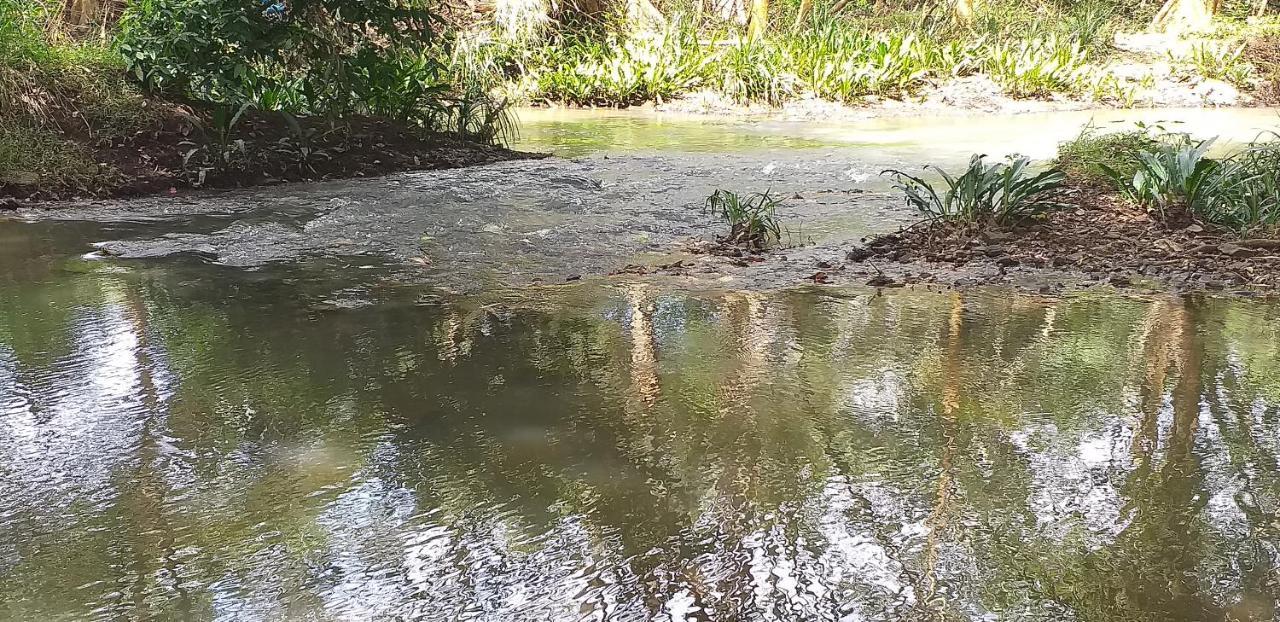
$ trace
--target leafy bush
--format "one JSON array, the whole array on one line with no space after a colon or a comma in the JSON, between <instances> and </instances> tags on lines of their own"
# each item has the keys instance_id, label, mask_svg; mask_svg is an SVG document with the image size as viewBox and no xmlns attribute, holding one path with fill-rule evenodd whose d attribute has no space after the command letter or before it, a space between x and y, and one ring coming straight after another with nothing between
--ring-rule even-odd
<instances>
[{"instance_id":1,"label":"leafy bush","mask_svg":"<svg viewBox=\"0 0 1280 622\"><path fill-rule=\"evenodd\" d=\"M425 0L298 0L264 9L260 0L136 0L125 13L115 45L131 73L149 89L178 98L224 106L251 105L259 109L283 111L295 115L324 115L337 118L355 114L385 117L473 137L497 137L508 123L505 103L488 97L487 91L476 88L475 75L459 81L448 73L450 42L437 35L436 19Z\"/></svg>"},{"instance_id":2,"label":"leafy bush","mask_svg":"<svg viewBox=\"0 0 1280 622\"><path fill-rule=\"evenodd\" d=\"M182 98L218 104L240 104L250 102L267 109L286 109L292 112L341 114L353 111L403 114L420 108L424 96L440 89L439 64L423 56L436 37L429 26L435 18L424 9L390 0L355 3L338 0L294 0L285 16L270 17L257 0L140 0L132 4L123 19L116 46L137 79L153 90Z\"/></svg>"},{"instance_id":3,"label":"leafy bush","mask_svg":"<svg viewBox=\"0 0 1280 622\"><path fill-rule=\"evenodd\" d=\"M1182 214L1187 210L1193 213L1203 213L1213 201L1214 189L1220 179L1219 171L1220 163L1205 156L1214 140L1206 140L1179 144L1158 144L1137 154L1137 171L1130 177L1106 164L1100 165L1119 190L1129 198L1156 211L1162 219L1174 213Z\"/></svg>"},{"instance_id":4,"label":"leafy bush","mask_svg":"<svg viewBox=\"0 0 1280 622\"><path fill-rule=\"evenodd\" d=\"M1189 217L1198 217L1210 223L1242 231L1274 227L1280 223L1280 182L1275 175L1280 166L1280 139L1273 133L1268 140L1256 140L1242 150L1225 158L1215 159L1206 155L1214 140L1194 141L1187 139L1177 142L1160 144L1138 155L1138 169L1131 177L1109 167L1105 167L1116 186L1125 196L1149 209L1163 220L1179 222Z\"/></svg>"},{"instance_id":5,"label":"leafy bush","mask_svg":"<svg viewBox=\"0 0 1280 622\"><path fill-rule=\"evenodd\" d=\"M722 243L745 246L752 250L763 250L779 243L781 238L781 227L776 215L776 207L782 203L768 192L756 193L743 197L734 192L718 189L706 199L704 206L705 211L725 221L730 227L728 235L720 239Z\"/></svg>"},{"instance_id":6,"label":"leafy bush","mask_svg":"<svg viewBox=\"0 0 1280 622\"><path fill-rule=\"evenodd\" d=\"M881 173L891 175L895 181L894 187L902 191L909 206L937 218L970 222L994 221L1004 225L1017 219L1038 214L1057 205L1046 197L1047 193L1062 186L1066 176L1056 168L1033 174L1030 169L1030 160L1025 157L1009 157L1006 162L987 164L985 155L974 154L964 172L955 177L940 168L932 167L939 173L946 188L941 195L932 185L921 178L896 170L887 170Z\"/></svg>"}]
</instances>

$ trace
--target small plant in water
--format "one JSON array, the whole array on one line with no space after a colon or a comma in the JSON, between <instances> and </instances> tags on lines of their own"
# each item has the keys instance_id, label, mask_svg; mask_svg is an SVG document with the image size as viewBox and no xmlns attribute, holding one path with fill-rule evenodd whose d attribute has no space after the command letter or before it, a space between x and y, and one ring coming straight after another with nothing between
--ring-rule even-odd
<instances>
[{"instance_id":1,"label":"small plant in water","mask_svg":"<svg viewBox=\"0 0 1280 622\"><path fill-rule=\"evenodd\" d=\"M754 193L745 197L730 191L718 189L705 200L704 208L707 212L727 222L730 228L728 235L719 239L722 243L746 247L754 251L764 250L779 243L781 238L781 227L776 215L776 207L782 203L767 191L763 193Z\"/></svg>"},{"instance_id":2,"label":"small plant in water","mask_svg":"<svg viewBox=\"0 0 1280 622\"><path fill-rule=\"evenodd\" d=\"M1038 214L1058 205L1045 197L1047 193L1062 186L1066 176L1056 168L1034 174L1029 170L1030 160L1023 156L1010 156L1005 162L987 163L985 155L974 154L964 172L956 177L937 167L928 167L937 171L946 187L940 195L933 185L920 178L897 170L882 171L896 179L894 186L903 192L909 205L936 218L969 222L993 221L1004 224L1020 218Z\"/></svg>"}]
</instances>

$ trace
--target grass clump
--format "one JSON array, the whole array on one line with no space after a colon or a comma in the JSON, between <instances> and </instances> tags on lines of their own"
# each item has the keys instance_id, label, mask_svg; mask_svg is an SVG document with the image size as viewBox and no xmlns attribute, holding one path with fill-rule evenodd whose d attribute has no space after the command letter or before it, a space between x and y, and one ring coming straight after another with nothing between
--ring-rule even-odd
<instances>
[{"instance_id":1,"label":"grass clump","mask_svg":"<svg viewBox=\"0 0 1280 622\"><path fill-rule=\"evenodd\" d=\"M908 205L937 219L975 223L994 222L1000 224L1008 224L1018 219L1036 215L1058 204L1048 199L1048 193L1062 186L1065 176L1059 169L1051 169L1036 173L1031 172L1029 157L1011 156L1004 162L988 163L985 155L974 154L964 172L954 176L939 168L933 167L940 175L945 188L941 194L923 178L892 169L881 173L892 176L895 181L894 187L902 191Z\"/></svg>"},{"instance_id":2,"label":"grass clump","mask_svg":"<svg viewBox=\"0 0 1280 622\"><path fill-rule=\"evenodd\" d=\"M1059 145L1055 166L1064 172L1069 178L1086 183L1104 183L1113 179L1113 175L1108 172L1108 168L1130 178L1138 171L1140 153L1155 149L1161 142L1173 136L1154 126L1139 124L1135 129L1110 132L1105 132L1092 123L1084 127L1078 136Z\"/></svg>"},{"instance_id":3,"label":"grass clump","mask_svg":"<svg viewBox=\"0 0 1280 622\"><path fill-rule=\"evenodd\" d=\"M628 35L609 34L602 41L580 36L538 49L524 65L530 69L533 90L537 98L581 105L629 105L651 100L661 101L687 91L700 84L708 55L698 42L696 31L677 20L657 32Z\"/></svg>"},{"instance_id":4,"label":"grass clump","mask_svg":"<svg viewBox=\"0 0 1280 622\"><path fill-rule=\"evenodd\" d=\"M737 246L742 246L753 251L762 251L781 243L781 225L776 215L776 208L781 204L780 200L772 196L768 191L742 196L731 191L718 189L705 200L704 210L729 224L729 231L726 236L719 238L720 243Z\"/></svg>"},{"instance_id":5,"label":"grass clump","mask_svg":"<svg viewBox=\"0 0 1280 622\"><path fill-rule=\"evenodd\" d=\"M1010 94L1023 97L1042 96L1054 93L1076 90L1090 74L1089 57L1086 49L1077 39L1067 39L1052 36L1040 39L995 43L984 50L984 70Z\"/></svg>"},{"instance_id":6,"label":"grass clump","mask_svg":"<svg viewBox=\"0 0 1280 622\"><path fill-rule=\"evenodd\" d=\"M1217 182L1219 162L1205 156L1214 140L1188 141L1176 143L1162 143L1137 153L1136 169L1132 177L1106 164L1099 164L1118 189L1130 199L1154 210L1163 220L1175 212L1189 210L1193 213L1203 211L1213 185Z\"/></svg>"}]
</instances>

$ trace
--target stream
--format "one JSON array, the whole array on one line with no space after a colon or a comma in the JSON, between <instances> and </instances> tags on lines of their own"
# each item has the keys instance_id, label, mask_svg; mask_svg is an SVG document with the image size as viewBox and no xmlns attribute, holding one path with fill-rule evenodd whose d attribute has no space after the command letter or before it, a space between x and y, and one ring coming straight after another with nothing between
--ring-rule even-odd
<instances>
[{"instance_id":1,"label":"stream","mask_svg":"<svg viewBox=\"0 0 1280 622\"><path fill-rule=\"evenodd\" d=\"M1192 110L846 121L712 120L640 112L526 111L518 148L555 153L555 158L370 179L73 205L0 219L0 620L881 621L1270 621L1280 616L1280 305L1274 300L1093 291L1046 297L999 289L821 287L799 280L814 258L837 255L859 238L915 221L878 175L883 168L962 163L972 151L1045 157L1086 123L1161 122L1238 142L1278 123L1275 110ZM802 245L771 266L673 279L603 276L625 264L679 257L688 238L711 238L716 226L697 206L716 187L786 196L780 215Z\"/></svg>"}]
</instances>

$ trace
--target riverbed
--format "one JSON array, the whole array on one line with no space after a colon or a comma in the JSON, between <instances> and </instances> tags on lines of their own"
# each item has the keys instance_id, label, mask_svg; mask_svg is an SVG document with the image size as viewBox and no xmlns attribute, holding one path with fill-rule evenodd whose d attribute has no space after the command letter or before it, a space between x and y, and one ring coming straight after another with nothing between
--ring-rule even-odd
<instances>
[{"instance_id":1,"label":"riverbed","mask_svg":"<svg viewBox=\"0 0 1280 622\"><path fill-rule=\"evenodd\" d=\"M1280 303L1227 297L1089 292L1047 297L998 288L883 290L805 285L798 275L855 239L913 221L876 176L881 168L962 161L972 151L1030 153L1077 131L1088 116L873 120L859 126L610 113L526 113L521 147L558 154L551 159L363 180L71 206L0 222L0 619L359 620L1274 620L1280 599ZM697 206L716 187L778 192L799 245L781 265L659 279L604 275L631 262L662 262L717 230ZM1149 111L1153 123L1179 114L1238 140L1266 127L1271 113L1248 111Z\"/></svg>"}]
</instances>

